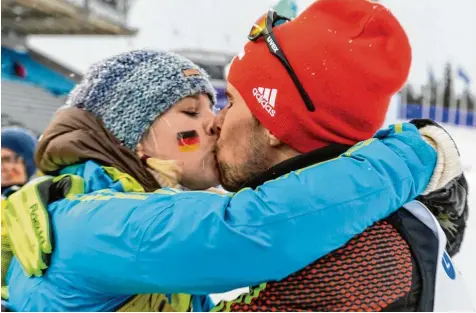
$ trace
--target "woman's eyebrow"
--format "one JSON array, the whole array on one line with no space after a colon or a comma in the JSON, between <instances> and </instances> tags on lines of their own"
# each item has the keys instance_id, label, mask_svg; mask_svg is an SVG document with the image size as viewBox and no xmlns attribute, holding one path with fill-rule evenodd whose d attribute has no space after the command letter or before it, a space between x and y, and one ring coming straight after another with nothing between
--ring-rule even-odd
<instances>
[{"instance_id":1,"label":"woman's eyebrow","mask_svg":"<svg viewBox=\"0 0 476 313\"><path fill-rule=\"evenodd\" d=\"M191 98L195 100L196 102L195 101L194 105L199 106L201 103L200 95L197 94L189 96ZM209 96L207 97L208 101L208 105L210 109L213 109L215 105L213 103L209 97Z\"/></svg>"},{"instance_id":2,"label":"woman's eyebrow","mask_svg":"<svg viewBox=\"0 0 476 313\"><path fill-rule=\"evenodd\" d=\"M186 101L182 102L180 106L181 107L197 107L200 103L200 99L198 95L191 95L189 96L185 97Z\"/></svg>"}]
</instances>

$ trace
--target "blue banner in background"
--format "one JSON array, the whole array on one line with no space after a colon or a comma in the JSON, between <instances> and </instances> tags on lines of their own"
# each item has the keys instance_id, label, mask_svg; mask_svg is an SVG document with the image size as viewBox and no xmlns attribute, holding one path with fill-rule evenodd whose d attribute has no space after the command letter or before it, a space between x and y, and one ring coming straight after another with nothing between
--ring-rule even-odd
<instances>
[{"instance_id":1,"label":"blue banner in background","mask_svg":"<svg viewBox=\"0 0 476 313\"><path fill-rule=\"evenodd\" d=\"M399 118L407 120L417 118L428 118L435 121L439 123L448 123L457 125L468 126L476 126L476 112L472 111L466 112L460 109L451 109L451 110L456 110L454 113L454 120L450 121L450 109L439 107L434 106L430 106L428 111L429 115L424 117L423 106L416 104L400 104L400 110Z\"/></svg>"},{"instance_id":2,"label":"blue banner in background","mask_svg":"<svg viewBox=\"0 0 476 313\"><path fill-rule=\"evenodd\" d=\"M2 79L18 81L33 84L47 90L53 94L58 96L68 94L75 85L75 82L68 77L66 77L50 69L31 58L28 53L19 52L2 46L1 51L1 61L2 67L1 71Z\"/></svg>"},{"instance_id":3,"label":"blue banner in background","mask_svg":"<svg viewBox=\"0 0 476 313\"><path fill-rule=\"evenodd\" d=\"M219 110L223 109L228 103L228 100L225 94L225 88L223 87L215 87L215 88L217 92L217 101L216 108Z\"/></svg>"}]
</instances>

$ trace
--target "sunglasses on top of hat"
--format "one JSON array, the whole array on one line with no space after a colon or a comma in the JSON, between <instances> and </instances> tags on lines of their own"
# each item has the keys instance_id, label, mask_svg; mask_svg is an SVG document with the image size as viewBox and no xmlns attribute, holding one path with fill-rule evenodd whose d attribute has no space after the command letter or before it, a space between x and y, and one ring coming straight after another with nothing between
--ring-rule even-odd
<instances>
[{"instance_id":1,"label":"sunglasses on top of hat","mask_svg":"<svg viewBox=\"0 0 476 313\"><path fill-rule=\"evenodd\" d=\"M310 98L300 82L298 78L286 57L273 33L273 27L289 21L291 21L287 18L279 15L272 9L270 9L267 14L262 17L254 24L249 33L248 38L251 41L255 41L262 36L263 36L271 53L278 58L285 68L293 81L301 96L308 110L314 113L315 108Z\"/></svg>"}]
</instances>

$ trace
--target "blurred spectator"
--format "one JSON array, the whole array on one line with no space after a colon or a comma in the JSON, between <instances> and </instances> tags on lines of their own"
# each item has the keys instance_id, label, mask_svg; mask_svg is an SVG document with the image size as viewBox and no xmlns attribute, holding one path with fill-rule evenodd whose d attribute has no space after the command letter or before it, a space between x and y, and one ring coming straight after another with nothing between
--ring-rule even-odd
<instances>
[{"instance_id":1,"label":"blurred spectator","mask_svg":"<svg viewBox=\"0 0 476 313\"><path fill-rule=\"evenodd\" d=\"M36 166L34 162L34 153L37 143L36 137L26 129L17 127L6 127L1 130L1 173L2 209L1 223L2 221L1 269L2 275L1 279L2 287L2 299L1 312L8 311L4 303L3 299L8 297L8 292L5 283L6 274L12 255L12 251L9 244L9 240L4 229L4 210L6 203L5 198L25 184L34 176L36 170Z\"/></svg>"},{"instance_id":2,"label":"blurred spectator","mask_svg":"<svg viewBox=\"0 0 476 313\"><path fill-rule=\"evenodd\" d=\"M1 134L1 183L2 195L7 195L12 191L23 185L33 177L36 171L36 166L34 162L34 152L37 144L37 140L34 134L25 129L17 127L8 127L2 129Z\"/></svg>"}]
</instances>

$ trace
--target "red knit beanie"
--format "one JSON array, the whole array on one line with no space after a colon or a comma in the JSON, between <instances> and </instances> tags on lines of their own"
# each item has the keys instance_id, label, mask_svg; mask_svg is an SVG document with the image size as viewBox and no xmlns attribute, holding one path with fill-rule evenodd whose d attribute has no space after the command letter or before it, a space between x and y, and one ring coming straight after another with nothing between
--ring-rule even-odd
<instances>
[{"instance_id":1,"label":"red knit beanie","mask_svg":"<svg viewBox=\"0 0 476 313\"><path fill-rule=\"evenodd\" d=\"M227 80L237 89L256 118L279 139L298 151L304 153L333 143L352 144L370 138L383 124L391 97L402 87L407 78L411 63L411 48L406 33L395 17L383 5L365 0L317 0L293 21L272 28L278 42L316 108L314 112L308 111L298 91L285 68L275 56L271 54L263 38L247 43L243 52L233 60Z\"/></svg>"}]
</instances>

